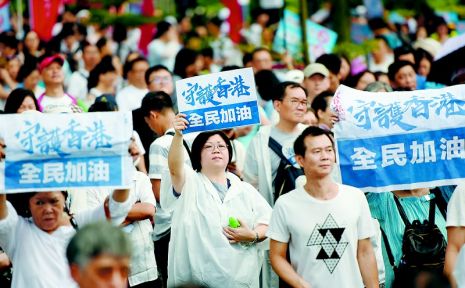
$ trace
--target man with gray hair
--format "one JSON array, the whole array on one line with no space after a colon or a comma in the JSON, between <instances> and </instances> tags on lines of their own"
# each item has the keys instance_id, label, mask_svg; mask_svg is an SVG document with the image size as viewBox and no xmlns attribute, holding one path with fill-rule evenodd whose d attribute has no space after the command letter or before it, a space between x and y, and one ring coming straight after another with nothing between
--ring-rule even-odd
<instances>
[{"instance_id":1,"label":"man with gray hair","mask_svg":"<svg viewBox=\"0 0 465 288\"><path fill-rule=\"evenodd\" d=\"M114 288L123 287L127 287L131 253L131 244L129 238L121 229L114 226L107 222L97 222L85 226L76 233L70 241L66 250L66 254L69 264L71 276L81 288L102 287L110 287Z\"/></svg>"}]
</instances>

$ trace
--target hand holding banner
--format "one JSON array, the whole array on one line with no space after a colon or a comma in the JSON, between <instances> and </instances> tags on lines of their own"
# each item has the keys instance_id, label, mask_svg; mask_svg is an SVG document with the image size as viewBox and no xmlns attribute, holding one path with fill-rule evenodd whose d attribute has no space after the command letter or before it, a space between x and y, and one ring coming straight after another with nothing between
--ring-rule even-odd
<instances>
[{"instance_id":1,"label":"hand holding banner","mask_svg":"<svg viewBox=\"0 0 465 288\"><path fill-rule=\"evenodd\" d=\"M180 113L186 114L186 118L189 122L189 126L183 133L202 131L225 129L260 123L257 100L257 96L255 83L252 68L244 68L235 70L188 78L176 82L176 88L178 107Z\"/></svg>"}]
</instances>

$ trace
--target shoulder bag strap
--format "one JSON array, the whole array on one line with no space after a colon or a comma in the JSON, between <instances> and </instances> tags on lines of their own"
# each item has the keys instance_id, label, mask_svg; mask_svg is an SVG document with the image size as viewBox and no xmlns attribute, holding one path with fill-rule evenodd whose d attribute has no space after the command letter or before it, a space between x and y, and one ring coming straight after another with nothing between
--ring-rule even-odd
<instances>
[{"instance_id":1,"label":"shoulder bag strap","mask_svg":"<svg viewBox=\"0 0 465 288\"><path fill-rule=\"evenodd\" d=\"M269 136L269 140L268 144L269 148L277 154L281 159L281 161L285 163L285 164L289 164L292 165L288 159L283 155L282 151L282 147L274 138L270 137Z\"/></svg>"},{"instance_id":2,"label":"shoulder bag strap","mask_svg":"<svg viewBox=\"0 0 465 288\"><path fill-rule=\"evenodd\" d=\"M387 236L382 228L380 227L381 232L384 242L388 258L389 262L394 269L395 266L394 257L388 240Z\"/></svg>"},{"instance_id":3,"label":"shoulder bag strap","mask_svg":"<svg viewBox=\"0 0 465 288\"><path fill-rule=\"evenodd\" d=\"M405 226L409 226L411 224L397 196L394 194L393 196L397 207L400 215L405 225Z\"/></svg>"}]
</instances>

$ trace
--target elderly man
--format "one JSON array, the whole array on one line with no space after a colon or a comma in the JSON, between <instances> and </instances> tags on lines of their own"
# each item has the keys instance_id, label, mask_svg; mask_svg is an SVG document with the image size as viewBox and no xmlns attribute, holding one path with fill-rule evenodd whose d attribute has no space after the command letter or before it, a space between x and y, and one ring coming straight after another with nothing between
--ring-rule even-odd
<instances>
[{"instance_id":1,"label":"elderly man","mask_svg":"<svg viewBox=\"0 0 465 288\"><path fill-rule=\"evenodd\" d=\"M118 288L127 287L127 281L129 273L131 250L131 244L129 239L125 233L120 229L106 222L97 222L86 226L79 230L71 240L66 249L66 254L69 264L71 276L81 288L99 287L103 288L107 287Z\"/></svg>"}]
</instances>

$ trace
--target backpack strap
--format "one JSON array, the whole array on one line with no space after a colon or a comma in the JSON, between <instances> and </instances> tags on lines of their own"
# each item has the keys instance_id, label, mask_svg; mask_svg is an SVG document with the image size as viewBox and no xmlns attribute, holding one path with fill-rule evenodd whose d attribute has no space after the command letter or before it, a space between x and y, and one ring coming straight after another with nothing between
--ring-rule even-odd
<instances>
[{"instance_id":1,"label":"backpack strap","mask_svg":"<svg viewBox=\"0 0 465 288\"><path fill-rule=\"evenodd\" d=\"M430 200L429 210L429 214L428 221L430 226L433 226L435 223L435 201L436 203L435 198L434 198Z\"/></svg>"},{"instance_id":2,"label":"backpack strap","mask_svg":"<svg viewBox=\"0 0 465 288\"><path fill-rule=\"evenodd\" d=\"M440 188L439 187L436 187L430 191L435 195L435 203L437 206L443 217L446 219L447 213L447 203L444 197Z\"/></svg>"},{"instance_id":3,"label":"backpack strap","mask_svg":"<svg viewBox=\"0 0 465 288\"><path fill-rule=\"evenodd\" d=\"M395 266L394 257L388 240L387 236L382 228L380 227L381 232L384 242L388 258L389 262L394 269Z\"/></svg>"},{"instance_id":4,"label":"backpack strap","mask_svg":"<svg viewBox=\"0 0 465 288\"><path fill-rule=\"evenodd\" d=\"M412 225L411 224L409 220L397 196L395 195L394 194L394 199L400 215L405 225L406 226ZM434 198L430 200L429 210L429 214L428 219L429 225L434 225L435 221L435 200Z\"/></svg>"},{"instance_id":5,"label":"backpack strap","mask_svg":"<svg viewBox=\"0 0 465 288\"><path fill-rule=\"evenodd\" d=\"M285 164L293 165L292 164L283 154L282 151L282 147L274 138L270 137L269 138L268 147L280 157L282 162Z\"/></svg>"},{"instance_id":6,"label":"backpack strap","mask_svg":"<svg viewBox=\"0 0 465 288\"><path fill-rule=\"evenodd\" d=\"M189 147L186 141L183 138L183 145L186 150L188 153L189 157L191 156L191 152ZM165 134L173 136L175 135L175 133L171 131L167 132Z\"/></svg>"},{"instance_id":7,"label":"backpack strap","mask_svg":"<svg viewBox=\"0 0 465 288\"><path fill-rule=\"evenodd\" d=\"M406 226L410 226L411 224L398 198L394 193L393 195L394 199L400 215L405 225Z\"/></svg>"}]
</instances>

